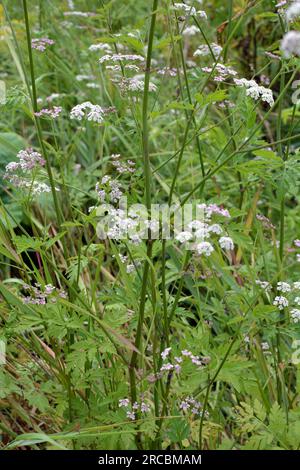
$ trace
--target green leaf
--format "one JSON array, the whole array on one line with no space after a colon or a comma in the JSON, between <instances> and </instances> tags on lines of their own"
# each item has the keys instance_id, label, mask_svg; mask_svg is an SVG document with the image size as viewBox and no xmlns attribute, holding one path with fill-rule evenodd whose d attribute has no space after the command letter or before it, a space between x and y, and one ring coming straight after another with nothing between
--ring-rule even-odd
<instances>
[{"instance_id":1,"label":"green leaf","mask_svg":"<svg viewBox=\"0 0 300 470\"><path fill-rule=\"evenodd\" d=\"M269 420L269 424L268 428L271 430L274 435L281 435L285 433L286 431L287 426L286 421L286 417L284 411L283 411L278 403L274 403L270 411Z\"/></svg>"},{"instance_id":2,"label":"green leaf","mask_svg":"<svg viewBox=\"0 0 300 470\"><path fill-rule=\"evenodd\" d=\"M227 98L227 94L225 90L218 90L216 91L207 95L196 93L194 97L198 103L202 106L216 102L219 102L224 100Z\"/></svg>"},{"instance_id":3,"label":"green leaf","mask_svg":"<svg viewBox=\"0 0 300 470\"><path fill-rule=\"evenodd\" d=\"M13 237L13 242L15 245L17 249L17 253L19 254L30 249L35 251L39 250L42 244L42 241L37 239L33 237L27 237L24 235L20 236L18 236L14 238Z\"/></svg>"}]
</instances>

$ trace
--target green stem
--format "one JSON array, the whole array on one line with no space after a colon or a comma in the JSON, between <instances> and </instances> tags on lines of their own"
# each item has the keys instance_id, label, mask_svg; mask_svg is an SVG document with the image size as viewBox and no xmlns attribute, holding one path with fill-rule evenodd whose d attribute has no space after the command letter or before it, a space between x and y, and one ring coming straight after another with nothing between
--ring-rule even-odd
<instances>
[{"instance_id":1,"label":"green stem","mask_svg":"<svg viewBox=\"0 0 300 470\"><path fill-rule=\"evenodd\" d=\"M151 64L155 25L158 0L153 0L150 29L149 34L144 85L144 89L142 111L142 138L145 181L145 199L149 221L151 214L151 177L152 179L151 171L149 149L148 107L149 88ZM137 363L138 355L137 350L140 350L141 344L146 302L147 287L149 270L149 261L152 257L152 247L151 232L149 228L148 234L147 247L147 258L149 259L145 262L143 275L139 309L139 314L138 323L135 341L135 346L136 350L132 353L129 370L131 395L132 404L136 401L137 397L136 382L136 375L135 371ZM138 447L141 447L139 432L136 437L136 442Z\"/></svg>"},{"instance_id":2,"label":"green stem","mask_svg":"<svg viewBox=\"0 0 300 470\"><path fill-rule=\"evenodd\" d=\"M280 205L280 237L279 256L282 265L283 260L284 244L284 230L285 208L285 198L284 191L282 191ZM282 108L282 97L281 97L278 108L277 121L277 139L279 142L277 146L278 152L281 158L284 159L283 156L281 138L281 130ZM282 73L280 83L280 92L284 87L285 75Z\"/></svg>"},{"instance_id":3,"label":"green stem","mask_svg":"<svg viewBox=\"0 0 300 470\"><path fill-rule=\"evenodd\" d=\"M193 102L190 90L188 78L187 74L186 63L184 56L182 40L182 38L179 42L180 55L183 71L185 84L188 98L189 104L193 106ZM199 138L199 134L196 133L195 137L196 141L197 149L199 156L202 175L202 178L205 174L205 172L203 159L201 147ZM197 129L197 125L195 117L194 112L195 111L191 110L191 116L195 129ZM178 23L177 14L176 16L176 21L177 33L180 34Z\"/></svg>"},{"instance_id":4,"label":"green stem","mask_svg":"<svg viewBox=\"0 0 300 470\"><path fill-rule=\"evenodd\" d=\"M60 226L62 222L62 217L60 208L58 202L52 171L48 155L43 141L42 132L39 120L35 114L38 110L37 99L37 94L35 80L35 76L33 59L31 43L31 37L28 13L27 0L23 0L24 20L25 18L26 35L28 51L30 69L31 83L32 95L31 93L32 101L32 105L34 114L34 118L37 130L38 138L42 151L44 157L46 161L46 168L49 179L51 190L55 208L57 219Z\"/></svg>"}]
</instances>

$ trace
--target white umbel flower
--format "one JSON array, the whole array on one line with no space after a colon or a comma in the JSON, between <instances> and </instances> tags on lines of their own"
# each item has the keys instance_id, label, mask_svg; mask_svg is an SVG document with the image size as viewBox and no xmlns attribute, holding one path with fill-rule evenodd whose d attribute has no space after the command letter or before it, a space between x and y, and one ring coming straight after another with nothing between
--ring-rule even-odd
<instances>
[{"instance_id":1,"label":"white umbel flower","mask_svg":"<svg viewBox=\"0 0 300 470\"><path fill-rule=\"evenodd\" d=\"M298 305L300 306L300 296L299 298L298 296L294 298L294 302Z\"/></svg>"},{"instance_id":2,"label":"white umbel flower","mask_svg":"<svg viewBox=\"0 0 300 470\"><path fill-rule=\"evenodd\" d=\"M197 16L200 16L198 17L203 18L207 20L207 16L206 12L202 10L198 10L197 12Z\"/></svg>"},{"instance_id":3,"label":"white umbel flower","mask_svg":"<svg viewBox=\"0 0 300 470\"><path fill-rule=\"evenodd\" d=\"M288 7L285 13L286 18L288 22L292 22L293 21L298 17L300 16L300 1L298 0L297 0Z\"/></svg>"},{"instance_id":4,"label":"white umbel flower","mask_svg":"<svg viewBox=\"0 0 300 470\"><path fill-rule=\"evenodd\" d=\"M94 105L90 107L90 111L87 114L87 120L89 121L93 121L99 123L101 123L103 120L103 109L98 105Z\"/></svg>"},{"instance_id":5,"label":"white umbel flower","mask_svg":"<svg viewBox=\"0 0 300 470\"><path fill-rule=\"evenodd\" d=\"M126 62L131 61L144 62L145 58L140 55L132 54L107 54L105 55L99 59L99 63L101 64L107 62L121 62L125 61Z\"/></svg>"},{"instance_id":6,"label":"white umbel flower","mask_svg":"<svg viewBox=\"0 0 300 470\"><path fill-rule=\"evenodd\" d=\"M196 230L195 235L196 239L200 241L201 240L205 240L203 239L208 238L210 237L210 233L207 227L203 227Z\"/></svg>"},{"instance_id":7,"label":"white umbel flower","mask_svg":"<svg viewBox=\"0 0 300 470\"><path fill-rule=\"evenodd\" d=\"M187 231L185 231L178 233L175 238L177 239L176 240L180 242L180 243L184 243L188 241L193 237L192 233L191 233Z\"/></svg>"},{"instance_id":8,"label":"white umbel flower","mask_svg":"<svg viewBox=\"0 0 300 470\"><path fill-rule=\"evenodd\" d=\"M202 242L196 245L196 249L199 255L203 255L202 254L208 257L208 256L212 255L211 254L214 250L213 246L208 242Z\"/></svg>"},{"instance_id":9,"label":"white umbel flower","mask_svg":"<svg viewBox=\"0 0 300 470\"><path fill-rule=\"evenodd\" d=\"M218 224L212 224L212 225L208 227L208 231L215 234L220 235L223 231L222 227Z\"/></svg>"},{"instance_id":10,"label":"white umbel flower","mask_svg":"<svg viewBox=\"0 0 300 470\"><path fill-rule=\"evenodd\" d=\"M276 296L273 302L273 305L278 307L279 310L282 310L289 305L288 299L286 297L282 296Z\"/></svg>"},{"instance_id":11,"label":"white umbel flower","mask_svg":"<svg viewBox=\"0 0 300 470\"><path fill-rule=\"evenodd\" d=\"M119 407L128 407L130 403L129 399L125 398L126 399L120 399L119 402Z\"/></svg>"},{"instance_id":12,"label":"white umbel flower","mask_svg":"<svg viewBox=\"0 0 300 470\"><path fill-rule=\"evenodd\" d=\"M72 119L76 119L80 121L86 116L87 120L92 121L99 123L103 122L104 118L104 110L98 105L94 105L90 102L84 102L84 103L76 105L77 106L73 107L70 113L70 118Z\"/></svg>"},{"instance_id":13,"label":"white umbel flower","mask_svg":"<svg viewBox=\"0 0 300 470\"><path fill-rule=\"evenodd\" d=\"M286 58L290 58L293 55L300 56L300 32L298 31L288 31L290 32L286 33L281 42L281 49L283 53L283 54Z\"/></svg>"},{"instance_id":14,"label":"white umbel flower","mask_svg":"<svg viewBox=\"0 0 300 470\"><path fill-rule=\"evenodd\" d=\"M268 291L272 289L272 288L271 284L267 281L256 280L255 283L259 286L266 291Z\"/></svg>"},{"instance_id":15,"label":"white umbel flower","mask_svg":"<svg viewBox=\"0 0 300 470\"><path fill-rule=\"evenodd\" d=\"M242 86L246 88L246 95L249 96L255 100L257 100L261 98L261 100L267 102L271 107L274 103L273 95L272 90L271 90L262 86L260 86L253 80L248 80L244 78L240 79L234 79L234 83L238 86Z\"/></svg>"},{"instance_id":16,"label":"white umbel flower","mask_svg":"<svg viewBox=\"0 0 300 470\"><path fill-rule=\"evenodd\" d=\"M217 44L213 43L211 43L209 49L208 45L202 45L197 48L193 55L196 57L197 56L206 56L211 54L211 50L215 56L218 57L222 52L222 47Z\"/></svg>"},{"instance_id":17,"label":"white umbel flower","mask_svg":"<svg viewBox=\"0 0 300 470\"><path fill-rule=\"evenodd\" d=\"M300 320L300 310L298 309L292 309L291 312L291 316L294 323L298 323Z\"/></svg>"},{"instance_id":18,"label":"white umbel flower","mask_svg":"<svg viewBox=\"0 0 300 470\"><path fill-rule=\"evenodd\" d=\"M107 43L101 43L97 44L94 44L90 45L88 49L93 52L96 51L100 51L111 52L111 46Z\"/></svg>"},{"instance_id":19,"label":"white umbel flower","mask_svg":"<svg viewBox=\"0 0 300 470\"><path fill-rule=\"evenodd\" d=\"M226 250L232 250L234 249L234 245L233 240L229 237L222 237L219 239L219 243L220 247Z\"/></svg>"},{"instance_id":20,"label":"white umbel flower","mask_svg":"<svg viewBox=\"0 0 300 470\"><path fill-rule=\"evenodd\" d=\"M193 36L199 33L199 30L197 26L193 25L192 25L185 28L182 33L185 36Z\"/></svg>"},{"instance_id":21,"label":"white umbel flower","mask_svg":"<svg viewBox=\"0 0 300 470\"><path fill-rule=\"evenodd\" d=\"M174 3L173 8L173 9L177 11L180 10L192 16L195 16L197 12L195 7L188 5L184 3Z\"/></svg>"},{"instance_id":22,"label":"white umbel flower","mask_svg":"<svg viewBox=\"0 0 300 470\"><path fill-rule=\"evenodd\" d=\"M127 80L126 86L128 91L136 92L137 91L143 91L145 86L144 81L143 79L140 79L140 76L135 76L137 77L129 78ZM151 82L149 84L149 91L156 91L157 88L155 84Z\"/></svg>"},{"instance_id":23,"label":"white umbel flower","mask_svg":"<svg viewBox=\"0 0 300 470\"><path fill-rule=\"evenodd\" d=\"M288 283L284 282L278 282L277 285L277 290L282 292L285 293L289 292L291 291L291 287Z\"/></svg>"}]
</instances>

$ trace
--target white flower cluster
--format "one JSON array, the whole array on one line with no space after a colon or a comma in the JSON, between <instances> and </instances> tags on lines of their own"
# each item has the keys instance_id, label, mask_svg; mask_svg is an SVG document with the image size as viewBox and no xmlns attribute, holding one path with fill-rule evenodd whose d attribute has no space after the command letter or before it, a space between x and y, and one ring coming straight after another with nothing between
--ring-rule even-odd
<instances>
[{"instance_id":1,"label":"white flower cluster","mask_svg":"<svg viewBox=\"0 0 300 470\"><path fill-rule=\"evenodd\" d=\"M300 306L300 295L293 296L294 291L300 291L300 281L293 282L292 284L283 281L279 281L276 286L275 291L286 295L287 296L280 295L276 295L273 301L273 305L277 307L280 311L292 304L298 307ZM292 321L296 324L300 319L300 308L292 308L290 312ZM258 285L267 292L269 292L273 289L269 282L265 281L255 280L256 284Z\"/></svg>"},{"instance_id":2,"label":"white flower cluster","mask_svg":"<svg viewBox=\"0 0 300 470\"><path fill-rule=\"evenodd\" d=\"M214 249L213 245L209 242L207 242L203 241L196 245L196 250L199 255L203 255L207 257L209 257L212 253L214 250Z\"/></svg>"},{"instance_id":3,"label":"white flower cluster","mask_svg":"<svg viewBox=\"0 0 300 470\"><path fill-rule=\"evenodd\" d=\"M293 322L295 323L299 323L300 321L300 309L297 309L295 308L291 310L291 317Z\"/></svg>"},{"instance_id":4,"label":"white flower cluster","mask_svg":"<svg viewBox=\"0 0 300 470\"><path fill-rule=\"evenodd\" d=\"M195 7L188 5L184 3L174 3L173 8L174 10L179 11L183 11L185 14L193 16L198 16L201 18L207 19L207 16L205 12L206 11L200 10L197 11Z\"/></svg>"},{"instance_id":5,"label":"white flower cluster","mask_svg":"<svg viewBox=\"0 0 300 470\"><path fill-rule=\"evenodd\" d=\"M201 204L197 207L203 211L203 220L193 220L187 224L188 230L185 230L176 234L175 239L183 244L190 242L190 247L199 255L210 256L214 250L213 244L206 240L215 235L220 236L224 230L218 223L212 223L211 218L214 214L229 218L230 216L229 212L225 209L221 208L215 204L205 205L207 204ZM219 246L226 251L230 251L234 249L234 244L232 239L227 236L221 236L218 240Z\"/></svg>"},{"instance_id":6,"label":"white flower cluster","mask_svg":"<svg viewBox=\"0 0 300 470\"><path fill-rule=\"evenodd\" d=\"M124 64L123 67L124 70L135 71L133 72L138 72L140 71L140 67L134 64ZM122 70L121 66L117 64L113 65L107 65L105 66L106 70L112 71L115 72L121 72Z\"/></svg>"},{"instance_id":7,"label":"white flower cluster","mask_svg":"<svg viewBox=\"0 0 300 470\"><path fill-rule=\"evenodd\" d=\"M207 20L207 16L206 12L202 10L198 10L197 12L197 16L200 16L198 17L203 18Z\"/></svg>"},{"instance_id":8,"label":"white flower cluster","mask_svg":"<svg viewBox=\"0 0 300 470\"><path fill-rule=\"evenodd\" d=\"M105 115L116 110L113 108L103 108L98 105L94 105L88 101L83 103L82 103L75 106L71 109L70 116L71 119L75 119L81 121L85 117L88 121L92 121L100 124L104 121Z\"/></svg>"},{"instance_id":9,"label":"white flower cluster","mask_svg":"<svg viewBox=\"0 0 300 470\"><path fill-rule=\"evenodd\" d=\"M119 400L119 408L123 407L126 408L130 408L126 413L127 418L131 420L135 420L136 418L136 413L139 411L144 414L150 412L150 407L143 399L140 403L138 402L134 402L131 408L130 405L130 400L126 398Z\"/></svg>"},{"instance_id":10,"label":"white flower cluster","mask_svg":"<svg viewBox=\"0 0 300 470\"><path fill-rule=\"evenodd\" d=\"M192 25L187 27L182 31L183 36L193 36L199 33L199 29L196 25Z\"/></svg>"},{"instance_id":11,"label":"white flower cluster","mask_svg":"<svg viewBox=\"0 0 300 470\"><path fill-rule=\"evenodd\" d=\"M99 61L105 68L108 72L115 72L111 79L119 88L122 93L139 93L144 91L144 74L141 75L141 67L144 63L144 56L133 54L107 54L100 58ZM157 87L153 82L149 82L149 92L156 91ZM135 73L140 73L133 76L124 76L123 72L124 70ZM134 63L127 63L129 62L136 62Z\"/></svg>"},{"instance_id":12,"label":"white flower cluster","mask_svg":"<svg viewBox=\"0 0 300 470\"><path fill-rule=\"evenodd\" d=\"M125 62L132 61L143 62L146 60L141 55L131 54L123 54L117 53L119 54L109 54L105 55L99 59L99 63L102 64L106 62Z\"/></svg>"},{"instance_id":13,"label":"white flower cluster","mask_svg":"<svg viewBox=\"0 0 300 470\"><path fill-rule=\"evenodd\" d=\"M104 202L106 197L108 196L111 202L115 202L119 201L123 194L122 190L121 189L121 185L117 180L113 179L108 175L106 175L101 179L101 184L97 183L95 189L102 203L103 202Z\"/></svg>"},{"instance_id":14,"label":"white flower cluster","mask_svg":"<svg viewBox=\"0 0 300 470\"><path fill-rule=\"evenodd\" d=\"M6 171L4 175L3 174L3 179L8 180L14 187L26 189L30 190L31 193L35 195L51 191L50 187L44 182L35 181L33 176L33 172L35 172L45 165L45 161L39 153L35 151L31 148L21 151L17 154L18 162L11 162L6 165ZM60 189L56 188L57 192Z\"/></svg>"},{"instance_id":15,"label":"white flower cluster","mask_svg":"<svg viewBox=\"0 0 300 470\"><path fill-rule=\"evenodd\" d=\"M88 12L74 11L66 11L65 13L64 11L64 16L70 16L81 17L86 18L96 16L96 14L92 12Z\"/></svg>"},{"instance_id":16,"label":"white flower cluster","mask_svg":"<svg viewBox=\"0 0 300 470\"><path fill-rule=\"evenodd\" d=\"M268 343L269 342L262 342L261 345L262 350L265 351L269 351L270 347Z\"/></svg>"},{"instance_id":17,"label":"white flower cluster","mask_svg":"<svg viewBox=\"0 0 300 470\"><path fill-rule=\"evenodd\" d=\"M80 81L90 80L94 80L95 78L95 76L94 75L78 74L80 75L76 75L76 77L75 77L77 81L82 82Z\"/></svg>"},{"instance_id":18,"label":"white flower cluster","mask_svg":"<svg viewBox=\"0 0 300 470\"><path fill-rule=\"evenodd\" d=\"M34 195L39 195L43 193L47 193L51 192L51 189L46 183L42 182L34 181L32 182L24 179L18 178L19 179L14 181L14 185L19 188L27 189L28 190ZM55 188L57 192L60 189L56 188Z\"/></svg>"},{"instance_id":19,"label":"white flower cluster","mask_svg":"<svg viewBox=\"0 0 300 470\"><path fill-rule=\"evenodd\" d=\"M51 39L45 37L43 38L36 38L32 39L31 44L32 49L35 49L41 52L44 52L47 48L47 47L52 45L55 44L55 41Z\"/></svg>"},{"instance_id":20,"label":"white flower cluster","mask_svg":"<svg viewBox=\"0 0 300 470\"><path fill-rule=\"evenodd\" d=\"M181 243L184 243L189 241L193 238L193 234L190 232L186 231L182 231L176 235L175 239Z\"/></svg>"},{"instance_id":21,"label":"white flower cluster","mask_svg":"<svg viewBox=\"0 0 300 470\"><path fill-rule=\"evenodd\" d=\"M286 293L291 292L291 288L290 284L289 284L285 282L278 282L277 285L277 290L281 292Z\"/></svg>"},{"instance_id":22,"label":"white flower cluster","mask_svg":"<svg viewBox=\"0 0 300 470\"><path fill-rule=\"evenodd\" d=\"M232 108L235 107L235 104L232 102L228 100L223 100L225 101L217 102L216 105L218 107L224 109L228 107L228 108Z\"/></svg>"},{"instance_id":23,"label":"white flower cluster","mask_svg":"<svg viewBox=\"0 0 300 470\"><path fill-rule=\"evenodd\" d=\"M211 54L211 50L215 56L218 57L222 52L222 47L215 43L211 43L210 46L210 47L206 44L204 45L200 45L196 50L193 55L196 57L199 56L206 56Z\"/></svg>"},{"instance_id":24,"label":"white flower cluster","mask_svg":"<svg viewBox=\"0 0 300 470\"><path fill-rule=\"evenodd\" d=\"M274 102L272 90L259 85L253 80L248 80L244 78L240 79L235 78L234 83L238 86L242 86L246 88L246 94L251 97L255 100L261 99L262 101L267 102L271 107L274 103Z\"/></svg>"},{"instance_id":25,"label":"white flower cluster","mask_svg":"<svg viewBox=\"0 0 300 470\"><path fill-rule=\"evenodd\" d=\"M50 95L46 97L46 101L49 103L50 103L55 100L65 95L58 93L53 93L51 94Z\"/></svg>"},{"instance_id":26,"label":"white flower cluster","mask_svg":"<svg viewBox=\"0 0 300 470\"><path fill-rule=\"evenodd\" d=\"M143 239L147 239L149 228L153 234L153 232L158 232L159 222L154 220L148 221L147 216L146 209L141 211L139 207L136 211L133 207L128 211L121 208L116 208L109 204L103 204L102 207L105 217L97 224L97 233L100 239L128 240L135 245L141 243ZM108 183L110 187L108 191L111 201L114 202L122 196L122 192L119 183L115 180L110 179ZM100 185L96 185L96 190L101 200L104 201L107 193Z\"/></svg>"},{"instance_id":27,"label":"white flower cluster","mask_svg":"<svg viewBox=\"0 0 300 470\"><path fill-rule=\"evenodd\" d=\"M168 358L171 352L171 347L168 347L161 353L161 357L164 362L160 369L160 373L174 371L180 373L181 369L181 365L185 357L191 360L191 362L199 367L202 367L206 365L210 362L210 357L204 357L200 358L199 356L195 356L191 351L187 350L181 350L181 356L174 356L174 364L169 362L165 362Z\"/></svg>"},{"instance_id":28,"label":"white flower cluster","mask_svg":"<svg viewBox=\"0 0 300 470\"><path fill-rule=\"evenodd\" d=\"M44 305L48 302L55 303L57 302L58 298L64 299L68 297L65 291L57 289L56 287L51 284L45 285L43 289L40 283L35 283L33 286L26 284L22 286L24 290L28 291L30 295L22 298L24 304Z\"/></svg>"},{"instance_id":29,"label":"white flower cluster","mask_svg":"<svg viewBox=\"0 0 300 470\"><path fill-rule=\"evenodd\" d=\"M101 51L105 51L106 53L110 53L112 50L110 44L106 43L101 43L97 44L93 44L89 46L88 50L92 52Z\"/></svg>"},{"instance_id":30,"label":"white flower cluster","mask_svg":"<svg viewBox=\"0 0 300 470\"><path fill-rule=\"evenodd\" d=\"M122 263L126 265L126 271L129 275L130 274L136 271L137 268L141 265L141 261L139 260L134 260L134 263L128 263L128 256L126 255L119 254L120 259Z\"/></svg>"},{"instance_id":31,"label":"white flower cluster","mask_svg":"<svg viewBox=\"0 0 300 470\"><path fill-rule=\"evenodd\" d=\"M268 291L272 289L272 288L271 284L267 281L256 280L255 283L259 286L266 291Z\"/></svg>"},{"instance_id":32,"label":"white flower cluster","mask_svg":"<svg viewBox=\"0 0 300 470\"><path fill-rule=\"evenodd\" d=\"M133 92L131 93L139 92L143 92L144 88L144 78L139 75L134 77L128 78L121 78L120 80L116 79L112 80L120 87L121 92ZM152 92L156 91L157 87L154 83L150 82L149 85L149 91Z\"/></svg>"},{"instance_id":33,"label":"white flower cluster","mask_svg":"<svg viewBox=\"0 0 300 470\"><path fill-rule=\"evenodd\" d=\"M116 209L114 210L110 210L110 221L111 225L107 233L108 238L113 239L125 239L128 237L134 243L140 243L142 238L136 233L139 226L139 221L136 219L127 215L125 211L121 209Z\"/></svg>"},{"instance_id":34,"label":"white flower cluster","mask_svg":"<svg viewBox=\"0 0 300 470\"><path fill-rule=\"evenodd\" d=\"M279 310L283 310L284 308L288 307L289 303L287 298L283 296L276 296L273 302L273 305L278 307Z\"/></svg>"},{"instance_id":35,"label":"white flower cluster","mask_svg":"<svg viewBox=\"0 0 300 470\"><path fill-rule=\"evenodd\" d=\"M281 42L281 49L283 53L284 57L289 58L293 55L300 56L300 32L298 31L290 31L286 33Z\"/></svg>"},{"instance_id":36,"label":"white flower cluster","mask_svg":"<svg viewBox=\"0 0 300 470\"><path fill-rule=\"evenodd\" d=\"M19 160L19 162L10 162L6 167L6 172L9 174L19 169L25 172L30 171L39 166L45 166L45 161L39 153L35 151L31 148L30 149L18 151L17 157Z\"/></svg>"},{"instance_id":37,"label":"white flower cluster","mask_svg":"<svg viewBox=\"0 0 300 470\"><path fill-rule=\"evenodd\" d=\"M177 76L177 70L174 68L164 67L162 68L157 70L157 74L162 75L170 75L168 76L173 77Z\"/></svg>"},{"instance_id":38,"label":"white flower cluster","mask_svg":"<svg viewBox=\"0 0 300 470\"><path fill-rule=\"evenodd\" d=\"M297 18L300 16L300 1L298 0L297 0L294 2L286 9L285 14L286 18L288 22L292 22Z\"/></svg>"},{"instance_id":39,"label":"white flower cluster","mask_svg":"<svg viewBox=\"0 0 300 470\"><path fill-rule=\"evenodd\" d=\"M219 240L220 247L224 249L229 251L234 249L234 245L232 239L229 237L221 237Z\"/></svg>"},{"instance_id":40,"label":"white flower cluster","mask_svg":"<svg viewBox=\"0 0 300 470\"><path fill-rule=\"evenodd\" d=\"M36 117L49 117L55 119L59 116L62 111L62 107L58 106L54 106L53 108L44 108L39 111L34 113Z\"/></svg>"},{"instance_id":41,"label":"white flower cluster","mask_svg":"<svg viewBox=\"0 0 300 470\"><path fill-rule=\"evenodd\" d=\"M179 405L179 408L183 411L189 411L194 415L201 415L201 413L202 403L199 402L192 397L188 396L189 397L184 398Z\"/></svg>"},{"instance_id":42,"label":"white flower cluster","mask_svg":"<svg viewBox=\"0 0 300 470\"><path fill-rule=\"evenodd\" d=\"M127 162L124 162L120 161L120 154L113 154L112 156L111 154L112 161L113 159L112 164L115 168L117 172L121 174L126 173L134 173L135 171L135 162L134 162L131 160L127 160Z\"/></svg>"},{"instance_id":43,"label":"white flower cluster","mask_svg":"<svg viewBox=\"0 0 300 470\"><path fill-rule=\"evenodd\" d=\"M212 67L203 67L201 70L206 73L211 73L213 70L219 74L219 76L223 77L224 79L229 76L235 76L238 74L237 73L233 68L220 63L217 63L214 68Z\"/></svg>"}]
</instances>

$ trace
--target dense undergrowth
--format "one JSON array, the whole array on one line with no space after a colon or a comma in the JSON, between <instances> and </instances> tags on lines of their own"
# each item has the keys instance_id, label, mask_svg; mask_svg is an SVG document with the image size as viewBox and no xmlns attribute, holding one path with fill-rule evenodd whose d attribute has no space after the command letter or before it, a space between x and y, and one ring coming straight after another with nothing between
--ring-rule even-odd
<instances>
[{"instance_id":1,"label":"dense undergrowth","mask_svg":"<svg viewBox=\"0 0 300 470\"><path fill-rule=\"evenodd\" d=\"M300 445L300 263L299 148L300 136L298 92L300 2L224 0L174 2L170 0L87 0L61 1L1 1L0 140L1 199L0 212L0 449L298 449ZM161 211L168 215L170 233L166 233ZM179 226L184 212L184 228Z\"/></svg>"}]
</instances>

